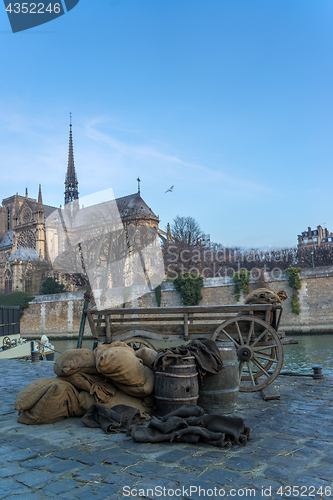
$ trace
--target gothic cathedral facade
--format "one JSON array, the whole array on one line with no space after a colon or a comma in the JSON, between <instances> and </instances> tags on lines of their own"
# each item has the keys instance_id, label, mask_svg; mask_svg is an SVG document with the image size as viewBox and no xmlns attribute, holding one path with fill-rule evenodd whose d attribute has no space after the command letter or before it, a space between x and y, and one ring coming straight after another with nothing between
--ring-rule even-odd
<instances>
[{"instance_id":1,"label":"gothic cathedral facade","mask_svg":"<svg viewBox=\"0 0 333 500\"><path fill-rule=\"evenodd\" d=\"M78 282L69 274L60 274L52 269L47 247L45 225L46 218L57 208L43 203L41 186L40 184L37 199L29 198L27 188L24 196L16 194L2 200L2 206L0 206L0 294L9 293L13 291L24 291L33 294L39 294L42 282L48 277L53 277L65 285L65 291L74 291L78 289ZM150 227L161 233L158 227L159 219L148 206L141 197L140 190L140 181L138 178L138 192L115 200L125 228L129 225L142 225ZM70 122L68 163L65 184L64 202L66 204L79 199L78 182L74 164L72 126Z\"/></svg>"}]
</instances>

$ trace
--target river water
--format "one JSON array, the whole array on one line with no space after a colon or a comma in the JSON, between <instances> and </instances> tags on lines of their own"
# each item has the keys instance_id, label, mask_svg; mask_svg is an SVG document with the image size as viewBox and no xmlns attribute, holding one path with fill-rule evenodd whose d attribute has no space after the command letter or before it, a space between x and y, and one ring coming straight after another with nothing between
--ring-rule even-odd
<instances>
[{"instance_id":1,"label":"river water","mask_svg":"<svg viewBox=\"0 0 333 500\"><path fill-rule=\"evenodd\" d=\"M281 371L289 371L308 374L312 372L312 366L317 365L322 366L323 374L333 374L333 334L309 334L291 335L298 340L298 344L284 345L284 363ZM51 340L56 350L62 352L67 349L76 348L77 340ZM91 349L93 344L93 339L83 340L83 347ZM153 341L155 348L162 347Z\"/></svg>"}]
</instances>

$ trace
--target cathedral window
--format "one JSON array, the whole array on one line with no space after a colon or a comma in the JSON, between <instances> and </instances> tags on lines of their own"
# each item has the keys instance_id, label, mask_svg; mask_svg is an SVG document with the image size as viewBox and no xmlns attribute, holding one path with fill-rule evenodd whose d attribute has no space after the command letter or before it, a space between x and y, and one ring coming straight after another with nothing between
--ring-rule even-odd
<instances>
[{"instance_id":1,"label":"cathedral window","mask_svg":"<svg viewBox=\"0 0 333 500\"><path fill-rule=\"evenodd\" d=\"M30 291L31 279L29 273L25 278L25 292L29 292Z\"/></svg>"},{"instance_id":2,"label":"cathedral window","mask_svg":"<svg viewBox=\"0 0 333 500\"><path fill-rule=\"evenodd\" d=\"M10 275L8 273L5 280L5 293L9 293L12 292L12 280Z\"/></svg>"},{"instance_id":3,"label":"cathedral window","mask_svg":"<svg viewBox=\"0 0 333 500\"><path fill-rule=\"evenodd\" d=\"M33 231L31 230L28 230L21 232L19 236L18 237L18 247L25 247L36 248L36 237Z\"/></svg>"},{"instance_id":4,"label":"cathedral window","mask_svg":"<svg viewBox=\"0 0 333 500\"><path fill-rule=\"evenodd\" d=\"M7 212L7 230L10 230L10 211L8 207Z\"/></svg>"}]
</instances>

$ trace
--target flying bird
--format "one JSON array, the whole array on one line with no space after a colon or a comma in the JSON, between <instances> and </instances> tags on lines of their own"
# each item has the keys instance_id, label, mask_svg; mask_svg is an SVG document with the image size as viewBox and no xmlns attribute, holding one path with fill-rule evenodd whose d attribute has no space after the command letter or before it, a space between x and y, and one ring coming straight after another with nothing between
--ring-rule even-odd
<instances>
[{"instance_id":1,"label":"flying bird","mask_svg":"<svg viewBox=\"0 0 333 500\"><path fill-rule=\"evenodd\" d=\"M164 193L171 192L172 192L174 187L174 185L173 185Z\"/></svg>"}]
</instances>

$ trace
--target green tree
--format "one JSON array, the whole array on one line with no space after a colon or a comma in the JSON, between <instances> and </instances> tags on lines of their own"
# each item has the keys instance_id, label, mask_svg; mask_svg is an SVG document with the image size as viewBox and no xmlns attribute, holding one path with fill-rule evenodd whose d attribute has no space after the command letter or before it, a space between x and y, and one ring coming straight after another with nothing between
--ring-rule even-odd
<instances>
[{"instance_id":1,"label":"green tree","mask_svg":"<svg viewBox=\"0 0 333 500\"><path fill-rule=\"evenodd\" d=\"M20 306L20 316L22 317L24 309L29 307L29 302L31 302L35 298L28 293L20 291L16 291L18 292L13 292L5 295L1 295L0 298L0 305L8 306L12 306L16 305Z\"/></svg>"},{"instance_id":2,"label":"green tree","mask_svg":"<svg viewBox=\"0 0 333 500\"><path fill-rule=\"evenodd\" d=\"M48 277L42 284L41 289L41 293L44 295L50 294L63 293L65 288L65 286L57 281L55 278Z\"/></svg>"}]
</instances>

